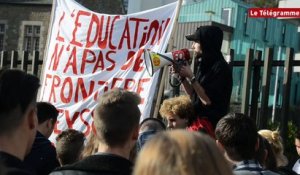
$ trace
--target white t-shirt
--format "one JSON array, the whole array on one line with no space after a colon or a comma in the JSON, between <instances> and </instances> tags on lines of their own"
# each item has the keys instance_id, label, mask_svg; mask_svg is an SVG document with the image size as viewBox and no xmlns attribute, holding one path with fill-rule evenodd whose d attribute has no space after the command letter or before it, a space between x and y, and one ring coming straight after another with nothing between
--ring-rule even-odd
<instances>
[{"instance_id":1,"label":"white t-shirt","mask_svg":"<svg viewBox=\"0 0 300 175\"><path fill-rule=\"evenodd\" d=\"M294 165L292 169L292 170L298 174L300 174L300 159L298 159Z\"/></svg>"}]
</instances>

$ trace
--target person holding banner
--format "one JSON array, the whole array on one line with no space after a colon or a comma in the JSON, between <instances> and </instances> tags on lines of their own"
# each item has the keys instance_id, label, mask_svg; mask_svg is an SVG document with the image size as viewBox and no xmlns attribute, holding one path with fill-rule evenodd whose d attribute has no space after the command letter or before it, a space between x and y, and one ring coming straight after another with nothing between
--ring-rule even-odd
<instances>
[{"instance_id":1,"label":"person holding banner","mask_svg":"<svg viewBox=\"0 0 300 175\"><path fill-rule=\"evenodd\" d=\"M195 112L199 123L201 123L205 130L209 133L213 131L219 119L228 113L232 88L232 74L231 69L225 60L221 52L221 48L223 39L223 33L221 29L215 26L201 26L192 34L186 36L186 39L193 42L192 48L195 54L195 69L194 73L189 65L181 65L176 71L181 77L183 86L187 94L191 97Z\"/></svg>"}]
</instances>

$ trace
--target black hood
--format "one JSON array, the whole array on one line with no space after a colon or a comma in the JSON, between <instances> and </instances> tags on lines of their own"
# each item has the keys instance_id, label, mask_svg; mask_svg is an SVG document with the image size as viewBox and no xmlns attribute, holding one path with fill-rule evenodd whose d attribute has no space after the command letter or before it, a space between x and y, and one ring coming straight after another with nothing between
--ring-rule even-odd
<instances>
[{"instance_id":1,"label":"black hood","mask_svg":"<svg viewBox=\"0 0 300 175\"><path fill-rule=\"evenodd\" d=\"M202 26L204 27L200 27L200 45L201 43L202 50L204 53L206 52L210 53L215 52L221 52L221 48L223 39L223 34L222 30L218 27L214 26Z\"/></svg>"},{"instance_id":2,"label":"black hood","mask_svg":"<svg viewBox=\"0 0 300 175\"><path fill-rule=\"evenodd\" d=\"M200 26L202 27L198 27L196 31L192 34L186 36L186 40L187 39L191 41L200 42L202 49L205 52L220 52L222 44L223 38L223 32L219 27L213 26Z\"/></svg>"},{"instance_id":3,"label":"black hood","mask_svg":"<svg viewBox=\"0 0 300 175\"><path fill-rule=\"evenodd\" d=\"M200 42L201 46L202 54L202 64L201 68L203 66L207 68L209 67L217 61L223 59L224 59L221 50L223 39L223 32L219 27L213 26L200 26L202 27L198 27L196 31L192 34L191 35L187 35L186 38L191 41L198 42Z\"/></svg>"}]
</instances>

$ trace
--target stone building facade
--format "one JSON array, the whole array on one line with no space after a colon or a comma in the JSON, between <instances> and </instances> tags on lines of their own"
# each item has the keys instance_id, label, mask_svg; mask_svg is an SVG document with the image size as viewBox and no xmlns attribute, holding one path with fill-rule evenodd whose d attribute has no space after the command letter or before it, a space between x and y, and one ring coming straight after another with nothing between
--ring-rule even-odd
<instances>
[{"instance_id":1,"label":"stone building facade","mask_svg":"<svg viewBox=\"0 0 300 175\"><path fill-rule=\"evenodd\" d=\"M40 58L43 58L43 52L44 52L47 39L49 25L50 21L52 5L52 0L0 0L0 51L10 51L14 50L19 51L28 51L31 53L34 51L40 51ZM124 10L122 0L76 0L84 6L96 12L111 14L124 14Z\"/></svg>"},{"instance_id":2,"label":"stone building facade","mask_svg":"<svg viewBox=\"0 0 300 175\"><path fill-rule=\"evenodd\" d=\"M0 50L13 51L11 50L24 51L22 50L31 51L37 50L39 51L43 51L45 46L48 30L51 13L52 4L32 4L12 3L0 2Z\"/></svg>"}]
</instances>

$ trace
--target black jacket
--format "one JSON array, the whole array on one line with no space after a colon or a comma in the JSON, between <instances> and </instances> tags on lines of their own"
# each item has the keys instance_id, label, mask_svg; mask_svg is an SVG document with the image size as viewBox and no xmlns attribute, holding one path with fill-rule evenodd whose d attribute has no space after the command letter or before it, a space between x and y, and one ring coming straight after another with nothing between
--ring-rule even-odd
<instances>
[{"instance_id":1,"label":"black jacket","mask_svg":"<svg viewBox=\"0 0 300 175\"><path fill-rule=\"evenodd\" d=\"M202 50L202 55L198 64L196 72L196 77L198 81L204 89L207 95L211 101L211 105L207 106L204 106L194 91L193 98L193 102L194 108L198 117L207 117L212 124L214 129L219 119L227 114L229 110L230 100L233 82L232 76L232 72L230 67L225 60L221 52L221 47L223 39L223 33L218 27L210 26L200 26L200 42Z\"/></svg>"},{"instance_id":2,"label":"black jacket","mask_svg":"<svg viewBox=\"0 0 300 175\"><path fill-rule=\"evenodd\" d=\"M59 163L57 159L56 149L55 148L47 138L43 136L40 132L37 131L37 133L30 153L25 157L24 162L25 165L28 170L38 175L47 175L57 167L59 167Z\"/></svg>"},{"instance_id":3,"label":"black jacket","mask_svg":"<svg viewBox=\"0 0 300 175\"><path fill-rule=\"evenodd\" d=\"M52 172L50 175L131 175L133 165L129 160L119 156L110 154L100 154L96 155L93 155L86 158L76 163L59 168Z\"/></svg>"},{"instance_id":4,"label":"black jacket","mask_svg":"<svg viewBox=\"0 0 300 175\"><path fill-rule=\"evenodd\" d=\"M3 165L4 164L6 171L6 175L31 175L31 173L25 170L25 167L22 161L16 157L7 153L3 152L0 151L0 161Z\"/></svg>"}]
</instances>

